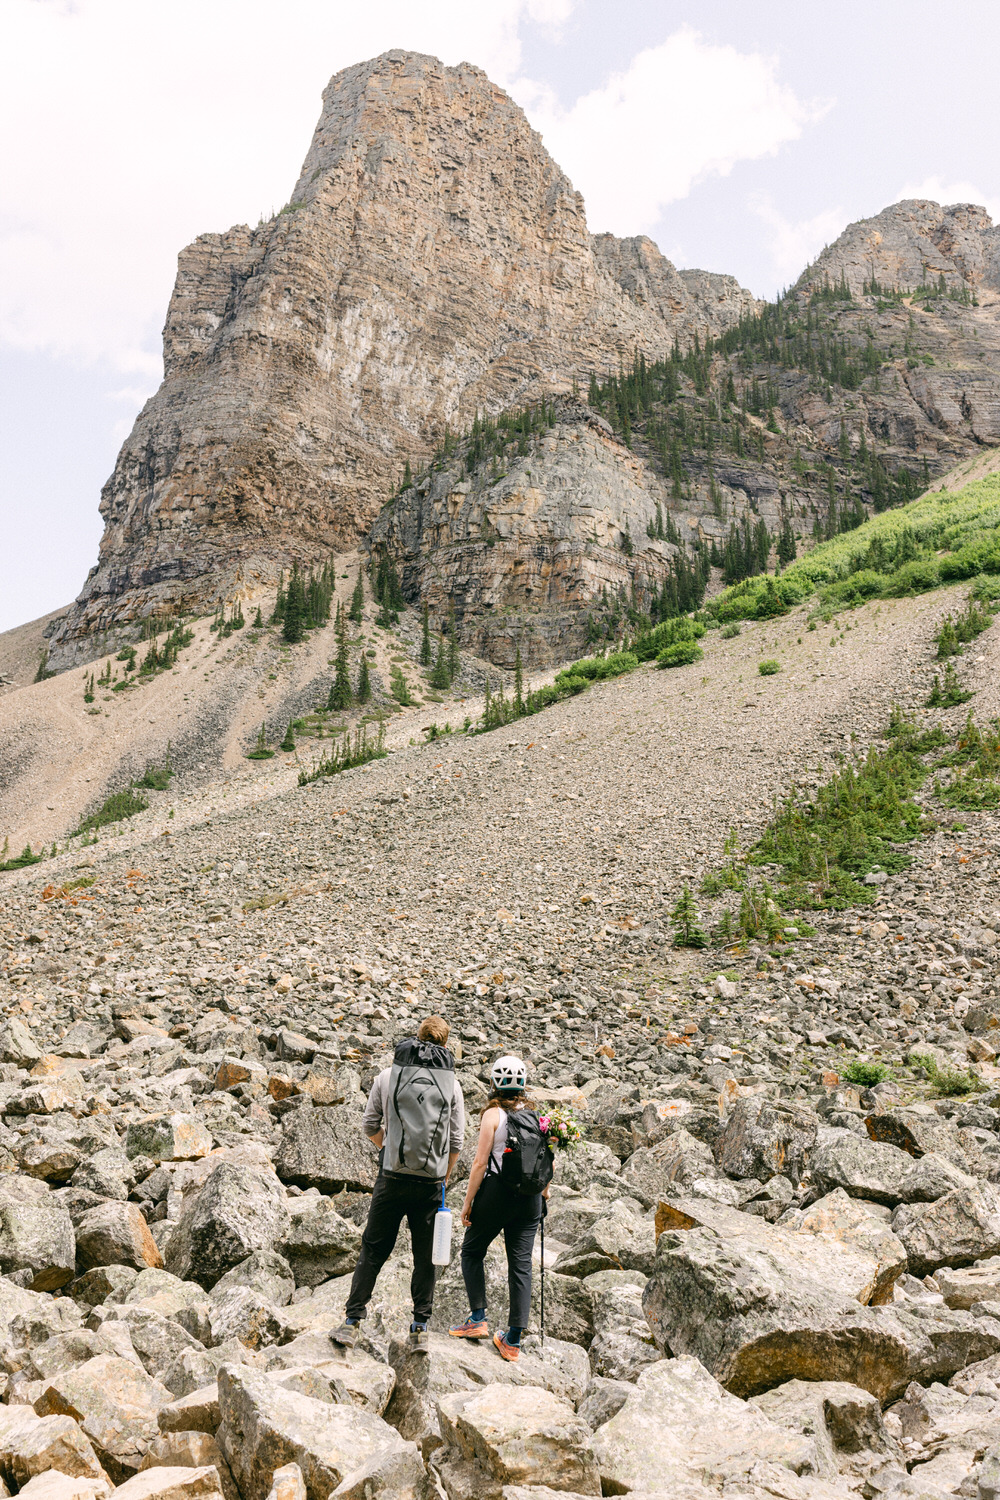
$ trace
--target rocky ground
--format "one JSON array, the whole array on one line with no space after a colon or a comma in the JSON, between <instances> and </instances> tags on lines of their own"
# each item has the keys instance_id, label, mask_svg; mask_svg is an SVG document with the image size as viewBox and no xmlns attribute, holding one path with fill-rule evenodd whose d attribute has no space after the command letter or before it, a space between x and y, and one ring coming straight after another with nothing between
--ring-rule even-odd
<instances>
[{"instance_id":1,"label":"rocky ground","mask_svg":"<svg viewBox=\"0 0 1000 1500\"><path fill-rule=\"evenodd\" d=\"M788 786L825 780L838 754L878 740L894 701L921 714L933 669L932 632L961 595L943 592L857 611L810 631L805 613L707 638L704 662L673 673L646 667L499 732L415 745L425 708L395 719L389 758L300 789L293 757L176 785L119 832L3 879L0 1069L0 1478L31 1496L217 1496L245 1500L408 1495L549 1500L549 1493L800 1497L994 1495L1000 1484L1000 1074L996 1068L999 814L948 814L926 790L935 828L912 845L913 865L874 885L872 905L810 916L815 935L723 952L675 949L669 909L719 861L731 827L746 848ZM546 1235L545 1344L538 1319L516 1367L442 1332L466 1312L457 1258L439 1279L430 1355L409 1354L406 1252L401 1244L381 1278L361 1346L345 1355L326 1336L340 1319L376 1163L359 1130L364 1090L396 1041L430 1010L451 1021L462 1085L474 1106L498 1049L525 1054L538 1098L573 1104L587 1141L559 1159ZM995 626L958 662L980 721L1000 713ZM914 1049L977 1076L969 1092L944 1097L904 1061ZM505 1314L503 1253L490 1255L490 1322ZM889 1076L866 1090L844 1077L858 1061L884 1061ZM472 1152L468 1142L451 1197L457 1205ZM761 658L780 659L779 675L759 677ZM965 708L931 717L955 729Z\"/></svg>"}]
</instances>

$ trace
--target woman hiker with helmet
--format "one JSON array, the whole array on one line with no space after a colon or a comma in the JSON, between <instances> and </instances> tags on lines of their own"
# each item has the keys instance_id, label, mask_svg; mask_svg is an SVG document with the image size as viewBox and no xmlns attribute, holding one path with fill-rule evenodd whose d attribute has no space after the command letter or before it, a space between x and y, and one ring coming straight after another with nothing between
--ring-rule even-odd
<instances>
[{"instance_id":1,"label":"woman hiker with helmet","mask_svg":"<svg viewBox=\"0 0 1000 1500\"><path fill-rule=\"evenodd\" d=\"M492 1341L504 1360L518 1360L521 1336L530 1316L533 1243L543 1215L553 1168L547 1140L525 1094L527 1071L522 1059L506 1055L495 1062L491 1072L492 1092L483 1112L477 1148L460 1217L467 1228L461 1252L462 1270L471 1311L467 1321L448 1330L452 1336L478 1339L488 1336L484 1258L491 1243L503 1231L508 1266L509 1320L506 1332L496 1331Z\"/></svg>"}]
</instances>

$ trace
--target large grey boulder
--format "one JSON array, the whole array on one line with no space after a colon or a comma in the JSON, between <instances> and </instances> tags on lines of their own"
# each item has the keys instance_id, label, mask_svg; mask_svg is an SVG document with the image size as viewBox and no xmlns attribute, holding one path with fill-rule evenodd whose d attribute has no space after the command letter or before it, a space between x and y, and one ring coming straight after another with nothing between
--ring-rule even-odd
<instances>
[{"instance_id":1,"label":"large grey boulder","mask_svg":"<svg viewBox=\"0 0 1000 1500\"><path fill-rule=\"evenodd\" d=\"M40 1059L42 1054L26 1026L15 1018L10 1018L0 1028L0 1062L14 1065L19 1068L32 1068Z\"/></svg>"},{"instance_id":2,"label":"large grey boulder","mask_svg":"<svg viewBox=\"0 0 1000 1500\"><path fill-rule=\"evenodd\" d=\"M815 1113L784 1101L775 1101L758 1094L736 1098L716 1145L716 1157L721 1170L730 1176L740 1179L754 1178L764 1183L776 1175L786 1176L795 1184L800 1180L816 1141L819 1121Z\"/></svg>"},{"instance_id":3,"label":"large grey boulder","mask_svg":"<svg viewBox=\"0 0 1000 1500\"><path fill-rule=\"evenodd\" d=\"M232 1289L249 1288L253 1290L274 1307L284 1307L290 1302L295 1288L295 1281L288 1261L275 1250L259 1250L221 1277L211 1291L211 1301L216 1302Z\"/></svg>"},{"instance_id":4,"label":"large grey boulder","mask_svg":"<svg viewBox=\"0 0 1000 1500\"><path fill-rule=\"evenodd\" d=\"M93 1192L103 1197L125 1201L135 1182L134 1170L127 1156L118 1146L107 1146L96 1151L84 1159L73 1174L72 1187Z\"/></svg>"},{"instance_id":5,"label":"large grey boulder","mask_svg":"<svg viewBox=\"0 0 1000 1500\"><path fill-rule=\"evenodd\" d=\"M841 1188L851 1196L894 1207L901 1203L932 1202L958 1187L975 1188L975 1180L941 1156L929 1154L917 1160L896 1146L847 1134L816 1150L810 1162L813 1180L824 1193Z\"/></svg>"},{"instance_id":6,"label":"large grey boulder","mask_svg":"<svg viewBox=\"0 0 1000 1500\"><path fill-rule=\"evenodd\" d=\"M212 1135L198 1115L171 1113L146 1118L130 1123L127 1130L125 1151L129 1158L144 1157L154 1162L192 1160L203 1158L212 1150L213 1140Z\"/></svg>"},{"instance_id":7,"label":"large grey boulder","mask_svg":"<svg viewBox=\"0 0 1000 1500\"><path fill-rule=\"evenodd\" d=\"M1000 1190L990 1183L979 1183L972 1187L955 1189L932 1202L901 1205L893 1214L892 1229L907 1251L909 1269L916 1277L932 1273L940 1266L963 1267L1000 1253Z\"/></svg>"},{"instance_id":8,"label":"large grey boulder","mask_svg":"<svg viewBox=\"0 0 1000 1500\"><path fill-rule=\"evenodd\" d=\"M249 1349L258 1350L289 1339L290 1331L281 1311L252 1286L231 1286L224 1295L213 1301L210 1316L211 1343L218 1344L234 1338Z\"/></svg>"},{"instance_id":9,"label":"large grey boulder","mask_svg":"<svg viewBox=\"0 0 1000 1500\"><path fill-rule=\"evenodd\" d=\"M143 1367L149 1375L159 1379L178 1357L186 1352L201 1353L202 1345L175 1320L147 1307L133 1304L123 1304L106 1309L107 1315L101 1329L109 1331L116 1322L127 1328L132 1345Z\"/></svg>"},{"instance_id":10,"label":"large grey boulder","mask_svg":"<svg viewBox=\"0 0 1000 1500\"><path fill-rule=\"evenodd\" d=\"M824 1461L824 1468L831 1472L849 1464L855 1455L864 1454L899 1460L900 1454L885 1425L879 1401L869 1392L845 1382L793 1380L753 1398L751 1403L777 1425L813 1439Z\"/></svg>"},{"instance_id":11,"label":"large grey boulder","mask_svg":"<svg viewBox=\"0 0 1000 1500\"><path fill-rule=\"evenodd\" d=\"M313 1186L326 1195L346 1189L352 1191L372 1191L377 1173L377 1156L361 1128L361 1113L352 1105L317 1107L300 1107L287 1116L282 1139L275 1161L276 1170L282 1181L307 1189Z\"/></svg>"},{"instance_id":12,"label":"large grey boulder","mask_svg":"<svg viewBox=\"0 0 1000 1500\"><path fill-rule=\"evenodd\" d=\"M339 1276L353 1270L360 1252L362 1229L340 1215L328 1198L307 1197L292 1204L290 1223L278 1247L291 1268L296 1286L315 1286L335 1276Z\"/></svg>"},{"instance_id":13,"label":"large grey boulder","mask_svg":"<svg viewBox=\"0 0 1000 1500\"><path fill-rule=\"evenodd\" d=\"M689 1203L662 1205L659 1217L692 1224L690 1228L665 1228L659 1237L655 1269L643 1295L643 1307L658 1346L675 1354L695 1356L731 1392L746 1397L794 1378L847 1380L882 1397L905 1386L910 1359L908 1338L898 1326L865 1306L878 1283L878 1262L839 1240L772 1227L761 1219L717 1206Z\"/></svg>"},{"instance_id":14,"label":"large grey boulder","mask_svg":"<svg viewBox=\"0 0 1000 1500\"><path fill-rule=\"evenodd\" d=\"M627 1185L627 1191L634 1194L642 1201L652 1203L674 1191L679 1192L699 1179L716 1177L718 1172L711 1148L681 1128L652 1147L641 1147L630 1155L621 1169L621 1178Z\"/></svg>"},{"instance_id":15,"label":"large grey boulder","mask_svg":"<svg viewBox=\"0 0 1000 1500\"><path fill-rule=\"evenodd\" d=\"M103 1474L100 1462L90 1441L70 1417L55 1415L40 1417L28 1406L1 1406L0 1411L0 1474L5 1484L21 1489L35 1476L55 1469L64 1474L83 1478L100 1479Z\"/></svg>"},{"instance_id":16,"label":"large grey boulder","mask_svg":"<svg viewBox=\"0 0 1000 1500\"><path fill-rule=\"evenodd\" d=\"M294 1462L301 1469L309 1500L327 1500L336 1489L339 1500L365 1500L383 1492L416 1497L424 1496L427 1480L417 1448L381 1419L352 1405L331 1404L291 1391L241 1367L225 1366L219 1371L219 1403L223 1421L216 1436L244 1500L266 1500L275 1469Z\"/></svg>"},{"instance_id":17,"label":"large grey boulder","mask_svg":"<svg viewBox=\"0 0 1000 1500\"><path fill-rule=\"evenodd\" d=\"M581 1495L601 1495L601 1485L593 1451L591 1430L578 1418L571 1402L541 1387L492 1385L473 1393L457 1392L439 1399L438 1415L445 1444L459 1460L473 1465L486 1476L485 1492L496 1486L545 1484L551 1489ZM439 1462L447 1466L451 1453L446 1453Z\"/></svg>"},{"instance_id":18,"label":"large grey boulder","mask_svg":"<svg viewBox=\"0 0 1000 1500\"><path fill-rule=\"evenodd\" d=\"M53 1195L45 1183L26 1177L4 1175L0 1180L0 1269L5 1275L25 1271L31 1274L30 1289L40 1292L55 1291L70 1282L75 1274L76 1241L71 1217L65 1205Z\"/></svg>"},{"instance_id":19,"label":"large grey boulder","mask_svg":"<svg viewBox=\"0 0 1000 1500\"><path fill-rule=\"evenodd\" d=\"M954 1309L969 1309L977 1303L988 1302L1000 1302L1000 1256L992 1256L973 1266L955 1269L949 1267L941 1268L934 1273L934 1278L947 1306Z\"/></svg>"},{"instance_id":20,"label":"large grey boulder","mask_svg":"<svg viewBox=\"0 0 1000 1500\"><path fill-rule=\"evenodd\" d=\"M118 1485L138 1470L149 1444L158 1434L157 1411L171 1400L171 1393L142 1369L129 1361L111 1356L98 1356L75 1368L52 1377L34 1404L38 1415L65 1415L73 1418L90 1441L101 1463Z\"/></svg>"},{"instance_id":21,"label":"large grey boulder","mask_svg":"<svg viewBox=\"0 0 1000 1500\"><path fill-rule=\"evenodd\" d=\"M543 1350L537 1340L525 1340L520 1359L515 1363L500 1361L487 1340L484 1346L475 1341L454 1339L445 1334L431 1333L429 1353L419 1353L409 1348L405 1339L396 1339L390 1344L389 1357L396 1376L395 1387L384 1416L405 1438L418 1443L427 1455L443 1442L437 1407L438 1401L454 1392L474 1392L485 1385L530 1386L546 1389L573 1402L580 1401L588 1388L590 1371L586 1353L578 1347L547 1336Z\"/></svg>"},{"instance_id":22,"label":"large grey boulder","mask_svg":"<svg viewBox=\"0 0 1000 1500\"><path fill-rule=\"evenodd\" d=\"M618 1412L594 1433L594 1451L605 1495L634 1491L686 1496L702 1490L716 1492L724 1483L739 1493L754 1490L748 1475L757 1463L769 1463L798 1475L819 1475L823 1461L814 1440L773 1423L757 1408L730 1395L694 1357L663 1360L641 1372L634 1390Z\"/></svg>"},{"instance_id":23,"label":"large grey boulder","mask_svg":"<svg viewBox=\"0 0 1000 1500\"><path fill-rule=\"evenodd\" d=\"M587 1289L592 1299L594 1322L594 1337L588 1354L594 1375L614 1380L634 1381L645 1367L663 1357L651 1334L643 1309L642 1297L644 1282L640 1274L624 1271L601 1271L586 1277Z\"/></svg>"},{"instance_id":24,"label":"large grey boulder","mask_svg":"<svg viewBox=\"0 0 1000 1500\"><path fill-rule=\"evenodd\" d=\"M655 1254L655 1229L653 1219L638 1212L634 1200L622 1199L616 1201L556 1262L554 1269L561 1274L584 1277L601 1270L634 1270L650 1274Z\"/></svg>"},{"instance_id":25,"label":"large grey boulder","mask_svg":"<svg viewBox=\"0 0 1000 1500\"><path fill-rule=\"evenodd\" d=\"M275 1175L258 1168L222 1161L212 1169L201 1189L186 1202L179 1222L169 1240L166 1253L166 1268L185 1280L193 1280L210 1290L222 1276L257 1251L272 1249L288 1229L289 1215L284 1192Z\"/></svg>"}]
</instances>

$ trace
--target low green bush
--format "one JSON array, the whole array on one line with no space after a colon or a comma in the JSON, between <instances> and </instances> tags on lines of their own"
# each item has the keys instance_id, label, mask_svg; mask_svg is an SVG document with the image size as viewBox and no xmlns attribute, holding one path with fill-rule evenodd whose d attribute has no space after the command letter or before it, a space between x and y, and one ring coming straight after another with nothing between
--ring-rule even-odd
<instances>
[{"instance_id":1,"label":"low green bush","mask_svg":"<svg viewBox=\"0 0 1000 1500\"><path fill-rule=\"evenodd\" d=\"M954 1069L940 1066L935 1058L929 1054L912 1053L907 1060L912 1068L920 1068L938 1094L947 1097L959 1096L977 1091L983 1087L977 1076L968 1071Z\"/></svg>"},{"instance_id":2,"label":"low green bush","mask_svg":"<svg viewBox=\"0 0 1000 1500\"><path fill-rule=\"evenodd\" d=\"M75 833L80 834L126 819L148 809L149 803L145 797L137 794L131 787L110 796L95 813L82 820Z\"/></svg>"},{"instance_id":3,"label":"low green bush","mask_svg":"<svg viewBox=\"0 0 1000 1500\"><path fill-rule=\"evenodd\" d=\"M927 591L938 586L941 580L939 564L936 559L920 558L905 563L893 572L885 583L883 591L887 597L899 597Z\"/></svg>"},{"instance_id":4,"label":"low green bush","mask_svg":"<svg viewBox=\"0 0 1000 1500\"><path fill-rule=\"evenodd\" d=\"M632 644L631 651L639 661L649 661L657 658L661 651L670 646L683 641L695 641L702 638L706 632L705 625L686 616L679 616L665 621L638 636Z\"/></svg>"},{"instance_id":5,"label":"low green bush","mask_svg":"<svg viewBox=\"0 0 1000 1500\"><path fill-rule=\"evenodd\" d=\"M676 668L692 664L703 659L704 653L694 640L682 640L661 650L656 657L656 664L658 668Z\"/></svg>"},{"instance_id":6,"label":"low green bush","mask_svg":"<svg viewBox=\"0 0 1000 1500\"><path fill-rule=\"evenodd\" d=\"M857 1060L849 1063L841 1070L841 1078L845 1081L867 1088L874 1086L886 1078L889 1071L886 1065L878 1062Z\"/></svg>"},{"instance_id":7,"label":"low green bush","mask_svg":"<svg viewBox=\"0 0 1000 1500\"><path fill-rule=\"evenodd\" d=\"M759 675L766 676L777 674L781 669L780 662L774 659L766 659L759 662L758 667Z\"/></svg>"},{"instance_id":8,"label":"low green bush","mask_svg":"<svg viewBox=\"0 0 1000 1500\"><path fill-rule=\"evenodd\" d=\"M733 621L725 626L721 631L721 637L724 639L731 639L741 635L741 624L737 621Z\"/></svg>"}]
</instances>

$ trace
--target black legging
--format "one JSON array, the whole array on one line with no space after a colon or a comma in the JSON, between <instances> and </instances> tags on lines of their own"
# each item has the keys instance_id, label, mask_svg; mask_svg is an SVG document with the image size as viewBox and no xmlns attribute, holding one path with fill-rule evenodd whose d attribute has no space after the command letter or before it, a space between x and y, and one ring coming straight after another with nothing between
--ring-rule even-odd
<instances>
[{"instance_id":1,"label":"black legging","mask_svg":"<svg viewBox=\"0 0 1000 1500\"><path fill-rule=\"evenodd\" d=\"M502 1230L504 1236L507 1260L510 1308L509 1325L515 1328L525 1328L529 1322L531 1299L532 1251L537 1228L542 1216L542 1195L520 1196L504 1186L499 1176L490 1173L483 1180L471 1207L471 1226L466 1230L461 1253L462 1272L471 1310L487 1306L486 1282L484 1262L488 1248Z\"/></svg>"}]
</instances>

